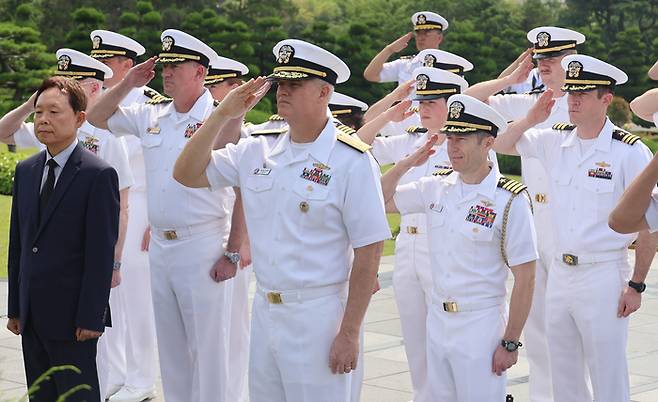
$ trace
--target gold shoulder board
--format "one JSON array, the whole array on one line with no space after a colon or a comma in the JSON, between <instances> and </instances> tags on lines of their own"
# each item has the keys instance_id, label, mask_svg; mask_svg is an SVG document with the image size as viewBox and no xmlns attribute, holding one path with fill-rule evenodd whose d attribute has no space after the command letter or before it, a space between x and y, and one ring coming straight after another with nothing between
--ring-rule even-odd
<instances>
[{"instance_id":1,"label":"gold shoulder board","mask_svg":"<svg viewBox=\"0 0 658 402\"><path fill-rule=\"evenodd\" d=\"M273 114L267 119L270 121L282 121L285 119L277 114Z\"/></svg>"},{"instance_id":2,"label":"gold shoulder board","mask_svg":"<svg viewBox=\"0 0 658 402\"><path fill-rule=\"evenodd\" d=\"M633 145L642 139L639 136L629 133L620 129L617 129L613 131L612 138L619 141L623 142L629 145Z\"/></svg>"},{"instance_id":3,"label":"gold shoulder board","mask_svg":"<svg viewBox=\"0 0 658 402\"><path fill-rule=\"evenodd\" d=\"M444 169L440 169L434 172L433 175L434 176L445 176L449 175L455 171L453 169L445 168Z\"/></svg>"},{"instance_id":4,"label":"gold shoulder board","mask_svg":"<svg viewBox=\"0 0 658 402\"><path fill-rule=\"evenodd\" d=\"M515 180L504 177L500 177L497 187L507 190L516 195L520 194L522 191L526 190L527 187L521 183Z\"/></svg>"},{"instance_id":5,"label":"gold shoulder board","mask_svg":"<svg viewBox=\"0 0 658 402\"><path fill-rule=\"evenodd\" d=\"M362 153L367 151L372 147L362 141L357 137L346 133L342 131L338 131L337 136L337 140L351 147L352 148L357 150Z\"/></svg>"},{"instance_id":6,"label":"gold shoulder board","mask_svg":"<svg viewBox=\"0 0 658 402\"><path fill-rule=\"evenodd\" d=\"M567 131L571 131L576 128L576 126L569 123L557 123L552 126L553 131L554 130Z\"/></svg>"}]
</instances>

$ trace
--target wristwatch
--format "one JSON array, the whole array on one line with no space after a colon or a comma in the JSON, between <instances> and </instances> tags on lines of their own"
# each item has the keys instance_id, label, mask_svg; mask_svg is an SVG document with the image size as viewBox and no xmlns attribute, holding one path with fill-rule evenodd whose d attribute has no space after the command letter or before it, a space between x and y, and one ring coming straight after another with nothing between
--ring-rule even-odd
<instances>
[{"instance_id":1,"label":"wristwatch","mask_svg":"<svg viewBox=\"0 0 658 402\"><path fill-rule=\"evenodd\" d=\"M234 264L238 264L241 258L239 252L231 252L225 251L224 254L224 256L228 258L230 262Z\"/></svg>"},{"instance_id":2,"label":"wristwatch","mask_svg":"<svg viewBox=\"0 0 658 402\"><path fill-rule=\"evenodd\" d=\"M116 271L120 271L121 266L121 262L119 261L114 261L113 264L113 270Z\"/></svg>"},{"instance_id":3,"label":"wristwatch","mask_svg":"<svg viewBox=\"0 0 658 402\"><path fill-rule=\"evenodd\" d=\"M641 293L645 291L646 289L646 284L643 282L638 283L638 282L629 281L628 284L628 286L632 288L639 293Z\"/></svg>"},{"instance_id":4,"label":"wristwatch","mask_svg":"<svg viewBox=\"0 0 658 402\"><path fill-rule=\"evenodd\" d=\"M518 348L522 347L522 343L519 341L506 340L502 340L501 342L501 346L506 350L509 352L513 352L517 350Z\"/></svg>"}]
</instances>

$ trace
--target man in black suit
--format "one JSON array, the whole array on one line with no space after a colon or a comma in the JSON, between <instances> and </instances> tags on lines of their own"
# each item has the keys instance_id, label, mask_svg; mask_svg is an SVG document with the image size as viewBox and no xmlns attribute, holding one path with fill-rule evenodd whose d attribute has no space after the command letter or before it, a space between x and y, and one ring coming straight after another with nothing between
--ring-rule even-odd
<instances>
[{"instance_id":1,"label":"man in black suit","mask_svg":"<svg viewBox=\"0 0 658 402\"><path fill-rule=\"evenodd\" d=\"M80 384L87 384L92 388L76 393L66 401L99 401L96 355L97 341L109 319L108 302L119 219L119 196L117 175L114 169L78 144L76 132L85 120L86 97L80 84L68 78L55 77L44 80L35 97L35 133L47 149L18 164L14 182L9 251L9 271L8 330L21 335L27 382L31 384L50 367L70 364L81 370L81 375L71 371L56 372L50 381L45 382L30 400L51 402L68 390Z\"/></svg>"}]
</instances>

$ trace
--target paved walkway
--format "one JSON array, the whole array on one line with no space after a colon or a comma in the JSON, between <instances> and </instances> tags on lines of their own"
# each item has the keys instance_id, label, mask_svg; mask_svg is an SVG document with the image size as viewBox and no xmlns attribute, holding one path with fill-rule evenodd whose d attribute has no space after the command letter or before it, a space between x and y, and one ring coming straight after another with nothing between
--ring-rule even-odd
<instances>
[{"instance_id":1,"label":"paved walkway","mask_svg":"<svg viewBox=\"0 0 658 402\"><path fill-rule=\"evenodd\" d=\"M391 286L392 265L393 257L385 257L382 261L380 276L383 289L375 295L368 310L366 318L365 361L366 369L363 391L362 402L408 402L411 398L411 383L401 336L400 324ZM656 259L647 282L648 287L641 310L633 315L630 326L628 353L631 374L632 400L638 402L658 402L658 310L658 259ZM6 282L0 282L0 334L0 401L16 399L25 392L25 383L19 338L6 331L6 299L7 287ZM508 372L508 391L514 394L516 402L528 402L528 365L522 348L519 363ZM159 395L154 401L160 402L164 401L160 388Z\"/></svg>"}]
</instances>

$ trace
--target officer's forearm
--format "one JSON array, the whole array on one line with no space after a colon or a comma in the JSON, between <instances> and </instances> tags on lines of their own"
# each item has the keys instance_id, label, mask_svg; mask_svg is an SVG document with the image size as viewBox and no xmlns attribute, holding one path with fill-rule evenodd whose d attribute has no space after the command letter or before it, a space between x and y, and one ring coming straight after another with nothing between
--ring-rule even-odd
<instances>
[{"instance_id":1,"label":"officer's forearm","mask_svg":"<svg viewBox=\"0 0 658 402\"><path fill-rule=\"evenodd\" d=\"M526 118L513 122L508 125L507 130L496 138L493 147L495 152L507 155L518 155L516 148L516 144L524 133L534 126Z\"/></svg>"},{"instance_id":2,"label":"officer's forearm","mask_svg":"<svg viewBox=\"0 0 658 402\"><path fill-rule=\"evenodd\" d=\"M649 90L643 94L637 97L630 103L630 107L633 112L638 116L644 120L648 121L652 121L654 113L658 112L658 88L654 88Z\"/></svg>"},{"instance_id":3,"label":"officer's forearm","mask_svg":"<svg viewBox=\"0 0 658 402\"><path fill-rule=\"evenodd\" d=\"M367 123L373 120L379 116L391 107L395 102L397 100L393 93L390 93L372 105L368 109L365 113L363 119Z\"/></svg>"},{"instance_id":4,"label":"officer's forearm","mask_svg":"<svg viewBox=\"0 0 658 402\"><path fill-rule=\"evenodd\" d=\"M241 193L238 187L233 187L236 197L232 214L230 231L227 243L226 250L230 252L237 252L242 244L247 238L247 232Z\"/></svg>"},{"instance_id":5,"label":"officer's forearm","mask_svg":"<svg viewBox=\"0 0 658 402\"><path fill-rule=\"evenodd\" d=\"M29 116L34 110L33 99L32 97L20 106L4 115L0 120L0 141L9 144L14 144L14 133L19 129L21 125Z\"/></svg>"},{"instance_id":6,"label":"officer's forearm","mask_svg":"<svg viewBox=\"0 0 658 402\"><path fill-rule=\"evenodd\" d=\"M512 267L511 268L514 278L514 282L510 302L508 323L504 334L503 339L517 341L520 339L521 333L526 321L531 308L534 289L535 277L535 261L526 263Z\"/></svg>"},{"instance_id":7,"label":"officer's forearm","mask_svg":"<svg viewBox=\"0 0 658 402\"><path fill-rule=\"evenodd\" d=\"M638 233L635 252L635 265L631 280L638 283L646 281L645 280L656 252L656 248L658 245L658 232L651 234L646 229Z\"/></svg>"},{"instance_id":8,"label":"officer's forearm","mask_svg":"<svg viewBox=\"0 0 658 402\"><path fill-rule=\"evenodd\" d=\"M371 82L379 82L380 74L383 68L383 65L394 52L387 46L374 57L364 71L364 78Z\"/></svg>"},{"instance_id":9,"label":"officer's forearm","mask_svg":"<svg viewBox=\"0 0 658 402\"><path fill-rule=\"evenodd\" d=\"M213 145L213 149L220 149L224 148L227 144L231 143L235 144L239 141L243 120L242 118L236 118L228 121L221 131L217 136Z\"/></svg>"},{"instance_id":10,"label":"officer's forearm","mask_svg":"<svg viewBox=\"0 0 658 402\"><path fill-rule=\"evenodd\" d=\"M509 76L504 76L506 77L498 78L493 80L481 82L474 85L465 90L464 94L471 96L477 99L487 103L490 96L492 96L510 86L512 83Z\"/></svg>"},{"instance_id":11,"label":"officer's forearm","mask_svg":"<svg viewBox=\"0 0 658 402\"><path fill-rule=\"evenodd\" d=\"M121 190L119 195L120 199L119 224L119 229L117 241L116 246L115 244L114 261L118 262L122 261L122 255L124 247L127 230L128 220L128 212L129 204L128 206L129 188Z\"/></svg>"},{"instance_id":12,"label":"officer's forearm","mask_svg":"<svg viewBox=\"0 0 658 402\"><path fill-rule=\"evenodd\" d=\"M372 145L377 135L381 130L390 120L386 113L382 113L371 121L362 126L357 132L358 137L364 142L369 145Z\"/></svg>"},{"instance_id":13,"label":"officer's forearm","mask_svg":"<svg viewBox=\"0 0 658 402\"><path fill-rule=\"evenodd\" d=\"M640 173L626 189L617 205L613 210L609 217L609 224L610 228L619 233L634 233L648 228L645 215L652 199L652 193L658 182L658 158L654 157L644 170Z\"/></svg>"},{"instance_id":14,"label":"officer's forearm","mask_svg":"<svg viewBox=\"0 0 658 402\"><path fill-rule=\"evenodd\" d=\"M121 82L101 95L97 102L88 110L87 119L93 126L103 129L108 129L107 121L115 112L119 106L121 101L128 95L133 88L124 79Z\"/></svg>"},{"instance_id":15,"label":"officer's forearm","mask_svg":"<svg viewBox=\"0 0 658 402\"><path fill-rule=\"evenodd\" d=\"M175 163L173 174L174 179L183 185L189 187L197 188L209 186L205 171L211 159L211 152L218 135L229 121L231 120L222 113L221 109L217 108L195 133L188 142Z\"/></svg>"},{"instance_id":16,"label":"officer's forearm","mask_svg":"<svg viewBox=\"0 0 658 402\"><path fill-rule=\"evenodd\" d=\"M358 336L372 293L375 283L381 255L383 250L383 240L366 246L354 249L354 260L349 282L349 291L348 298L343 318L340 329L340 332L349 336Z\"/></svg>"},{"instance_id":17,"label":"officer's forearm","mask_svg":"<svg viewBox=\"0 0 658 402\"><path fill-rule=\"evenodd\" d=\"M397 163L383 175L381 179L381 184L384 200L387 205L390 200L391 202L394 195L395 195L396 189L400 180L404 174L410 170L411 166L406 163L404 159Z\"/></svg>"}]
</instances>

